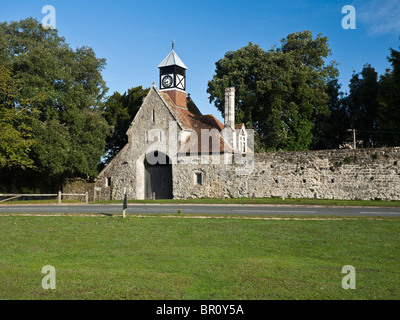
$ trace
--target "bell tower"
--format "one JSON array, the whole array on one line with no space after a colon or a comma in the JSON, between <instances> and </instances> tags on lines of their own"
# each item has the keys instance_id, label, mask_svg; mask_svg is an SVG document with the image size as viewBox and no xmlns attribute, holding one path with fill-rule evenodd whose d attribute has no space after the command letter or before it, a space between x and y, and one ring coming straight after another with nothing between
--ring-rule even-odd
<instances>
[{"instance_id":1,"label":"bell tower","mask_svg":"<svg viewBox=\"0 0 400 320\"><path fill-rule=\"evenodd\" d=\"M160 70L160 91L167 93L171 98L177 106L187 108L186 95L186 72L187 68L185 65L175 52L174 49L174 41L172 44L172 50L166 58L162 61L158 67Z\"/></svg>"}]
</instances>

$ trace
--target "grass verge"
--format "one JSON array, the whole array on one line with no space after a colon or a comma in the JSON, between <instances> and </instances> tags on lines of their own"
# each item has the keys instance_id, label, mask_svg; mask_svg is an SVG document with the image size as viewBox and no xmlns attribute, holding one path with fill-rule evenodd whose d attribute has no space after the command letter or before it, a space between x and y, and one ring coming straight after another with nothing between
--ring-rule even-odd
<instances>
[{"instance_id":1,"label":"grass verge","mask_svg":"<svg viewBox=\"0 0 400 320\"><path fill-rule=\"evenodd\" d=\"M127 202L134 204L134 203L157 204L163 203L166 204L240 204L244 205L253 204L266 204L289 205L313 205L336 206L367 206L390 207L400 207L400 201L369 200L348 200L314 199L287 199L283 200L280 198L258 198L254 199L248 198L234 198L222 200L220 199L215 199L206 198L202 199L191 199L183 200L179 199L167 200L130 200ZM102 201L95 203L99 204L122 204L122 201Z\"/></svg>"},{"instance_id":2,"label":"grass verge","mask_svg":"<svg viewBox=\"0 0 400 320\"><path fill-rule=\"evenodd\" d=\"M370 200L358 200L312 199L287 199L283 200L280 198L274 197L276 198L258 198L254 199L250 198L228 198L223 200L215 198L187 199L159 200L128 200L128 203L135 204L222 204L255 205L260 204L283 205L309 205L332 206L357 206L364 207L368 206L375 207L400 207L400 201ZM58 200L34 200L20 201L16 200L7 202L0 203L0 205L16 205L29 204L36 205L34 204L54 205L58 204ZM89 204L122 204L122 200L112 200L108 201L103 201L93 202ZM82 201L70 200L63 200L62 204L85 204Z\"/></svg>"},{"instance_id":3,"label":"grass verge","mask_svg":"<svg viewBox=\"0 0 400 320\"><path fill-rule=\"evenodd\" d=\"M398 269L400 246L400 218L379 219L371 218L360 218L336 220L260 220L225 217L221 219L189 219L159 216L122 218L118 217L12 217L0 216L0 299L215 299L400 299L400 273ZM56 269L57 290L49 291L42 289L41 282L44 275L41 271L44 265L53 265ZM344 265L353 265L356 269L357 290L343 290L340 284L344 275L341 271Z\"/></svg>"}]
</instances>

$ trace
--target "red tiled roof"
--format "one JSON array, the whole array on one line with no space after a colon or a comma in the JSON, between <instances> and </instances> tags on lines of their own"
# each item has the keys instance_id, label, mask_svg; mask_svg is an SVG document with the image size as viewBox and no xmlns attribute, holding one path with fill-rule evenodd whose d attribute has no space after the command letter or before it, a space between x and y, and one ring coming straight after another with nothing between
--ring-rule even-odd
<instances>
[{"instance_id":1,"label":"red tiled roof","mask_svg":"<svg viewBox=\"0 0 400 320\"><path fill-rule=\"evenodd\" d=\"M219 152L230 151L231 149L222 137L220 132L224 129L224 125L216 118L212 115L202 115L196 106L190 98L188 98L188 109L176 106L168 94L161 92L162 97L183 127L184 130L192 130L198 136L198 152L214 153ZM210 131L208 147L209 145L209 151L201 150L202 140L201 142L202 137L201 130L208 130ZM186 152L193 151L197 139L188 139L187 143L182 146L181 150ZM217 150L213 150L212 140L219 141L219 147ZM215 129L218 131L211 131Z\"/></svg>"}]
</instances>

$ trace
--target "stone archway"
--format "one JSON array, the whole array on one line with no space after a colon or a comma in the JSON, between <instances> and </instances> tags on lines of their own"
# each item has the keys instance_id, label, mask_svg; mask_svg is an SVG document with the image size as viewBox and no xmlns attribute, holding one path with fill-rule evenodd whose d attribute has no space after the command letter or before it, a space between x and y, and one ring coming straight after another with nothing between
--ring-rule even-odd
<instances>
[{"instance_id":1,"label":"stone archway","mask_svg":"<svg viewBox=\"0 0 400 320\"><path fill-rule=\"evenodd\" d=\"M166 161L160 161L154 164L149 162L146 155L139 158L136 164L136 178L137 184L136 188L137 192L137 199L153 199L153 193L155 193L156 199L173 199L172 167L169 156L163 153L155 151L155 154L161 154L160 158Z\"/></svg>"}]
</instances>

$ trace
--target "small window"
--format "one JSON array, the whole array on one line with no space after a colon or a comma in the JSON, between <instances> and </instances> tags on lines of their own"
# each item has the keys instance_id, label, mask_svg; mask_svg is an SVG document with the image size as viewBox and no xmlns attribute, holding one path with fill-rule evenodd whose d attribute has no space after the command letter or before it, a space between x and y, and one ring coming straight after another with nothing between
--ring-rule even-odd
<instances>
[{"instance_id":1,"label":"small window","mask_svg":"<svg viewBox=\"0 0 400 320\"><path fill-rule=\"evenodd\" d=\"M155 123L155 111L153 108L151 115L152 122Z\"/></svg>"},{"instance_id":2,"label":"small window","mask_svg":"<svg viewBox=\"0 0 400 320\"><path fill-rule=\"evenodd\" d=\"M247 145L246 137L244 135L240 135L239 138L239 148L242 153L246 153Z\"/></svg>"},{"instance_id":3,"label":"small window","mask_svg":"<svg viewBox=\"0 0 400 320\"><path fill-rule=\"evenodd\" d=\"M203 180L202 173L198 172L196 173L195 174L195 178L194 176L195 180L194 178L195 185L201 186L203 184Z\"/></svg>"},{"instance_id":4,"label":"small window","mask_svg":"<svg viewBox=\"0 0 400 320\"><path fill-rule=\"evenodd\" d=\"M111 178L112 177L107 177L106 180L106 187L110 187L111 185L111 181L112 183Z\"/></svg>"}]
</instances>

